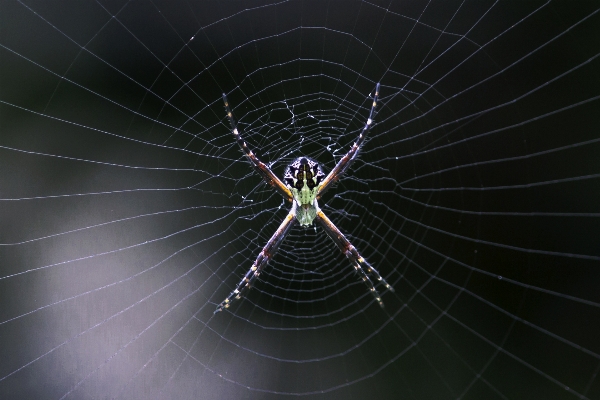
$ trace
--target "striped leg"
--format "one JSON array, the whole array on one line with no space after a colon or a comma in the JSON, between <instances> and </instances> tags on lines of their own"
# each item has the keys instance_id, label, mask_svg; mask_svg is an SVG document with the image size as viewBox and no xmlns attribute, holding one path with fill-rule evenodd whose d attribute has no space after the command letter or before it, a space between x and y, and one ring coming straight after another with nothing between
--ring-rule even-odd
<instances>
[{"instance_id":1,"label":"striped leg","mask_svg":"<svg viewBox=\"0 0 600 400\"><path fill-rule=\"evenodd\" d=\"M296 202L293 202L292 208L275 233L264 247L254 263L237 286L224 301L219 304L214 312L216 313L230 307L231 303L242 298L252 285L269 261L273 258L277 251L279 246L296 221L295 215L296 213Z\"/></svg>"},{"instance_id":2,"label":"striped leg","mask_svg":"<svg viewBox=\"0 0 600 400\"><path fill-rule=\"evenodd\" d=\"M286 199L291 202L293 198L291 191L287 187L271 170L268 166L258 159L254 153L249 148L241 136L237 128L237 125L230 108L226 95L223 93L223 99L228 119L230 123L233 134L237 143L252 165L262 178L267 183L278 191Z\"/></svg>"},{"instance_id":3,"label":"striped leg","mask_svg":"<svg viewBox=\"0 0 600 400\"><path fill-rule=\"evenodd\" d=\"M348 169L357 156L360 149L373 122L374 112L377 105L379 94L380 84L377 83L371 110L366 123L358 137L358 138L349 151L336 165L325 178L318 189L318 198L335 182L341 178L341 177Z\"/></svg>"},{"instance_id":4,"label":"striped leg","mask_svg":"<svg viewBox=\"0 0 600 400\"><path fill-rule=\"evenodd\" d=\"M394 292L394 290L378 272L375 268L370 265L358 252L356 249L324 213L320 210L318 210L316 219L321 225L327 234L350 261L365 283L374 297L381 307L383 307L383 303L381 297L375 288L370 276L383 283L388 290Z\"/></svg>"}]
</instances>

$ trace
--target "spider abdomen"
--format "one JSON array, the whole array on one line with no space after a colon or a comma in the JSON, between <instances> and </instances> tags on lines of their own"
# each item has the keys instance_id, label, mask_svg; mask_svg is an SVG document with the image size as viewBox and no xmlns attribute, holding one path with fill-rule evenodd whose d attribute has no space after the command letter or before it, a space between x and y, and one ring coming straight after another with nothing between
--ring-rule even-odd
<instances>
[{"instance_id":1,"label":"spider abdomen","mask_svg":"<svg viewBox=\"0 0 600 400\"><path fill-rule=\"evenodd\" d=\"M284 180L293 195L294 199L300 207L297 210L296 217L301 226L310 226L317 214L316 202L316 198L320 184L325 175L316 161L307 157L299 157L292 162L285 171Z\"/></svg>"},{"instance_id":2,"label":"spider abdomen","mask_svg":"<svg viewBox=\"0 0 600 400\"><path fill-rule=\"evenodd\" d=\"M302 227L307 227L311 226L317 214L317 208L313 205L304 205L296 210L296 218Z\"/></svg>"}]
</instances>

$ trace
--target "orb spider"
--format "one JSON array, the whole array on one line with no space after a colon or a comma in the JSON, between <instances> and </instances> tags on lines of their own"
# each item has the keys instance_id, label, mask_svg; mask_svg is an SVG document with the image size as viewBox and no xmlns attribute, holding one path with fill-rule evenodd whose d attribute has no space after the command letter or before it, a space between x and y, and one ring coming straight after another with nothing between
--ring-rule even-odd
<instances>
[{"instance_id":1,"label":"orb spider","mask_svg":"<svg viewBox=\"0 0 600 400\"><path fill-rule=\"evenodd\" d=\"M264 247L247 273L225 300L217 306L215 313L227 308L235 301L243 297L268 263L275 255L279 246L296 222L305 227L310 227L315 219L342 252L350 261L365 283L379 305L383 307L383 303L380 295L376 289L370 276L383 283L387 289L393 292L394 290L376 270L359 253L343 234L323 212L319 207L318 201L325 191L344 174L355 159L373 122L374 113L379 95L380 84L377 83L372 105L368 119L357 139L349 151L336 165L326 177L317 161L307 157L296 158L286 169L282 182L267 165L260 161L256 155L249 149L238 130L236 122L232 114L226 95L222 95L227 115L235 140L251 164L262 179L292 204L289 212L277 230Z\"/></svg>"}]
</instances>

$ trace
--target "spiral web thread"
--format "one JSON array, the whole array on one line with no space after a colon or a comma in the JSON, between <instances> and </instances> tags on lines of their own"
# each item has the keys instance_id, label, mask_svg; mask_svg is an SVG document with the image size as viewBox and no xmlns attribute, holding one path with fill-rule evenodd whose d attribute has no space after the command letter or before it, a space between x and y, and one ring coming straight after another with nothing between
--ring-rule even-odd
<instances>
[{"instance_id":1,"label":"spiral web thread","mask_svg":"<svg viewBox=\"0 0 600 400\"><path fill-rule=\"evenodd\" d=\"M45 2L11 1L0 4L0 171L0 398L54 399L109 398L277 398L281 397L451 399L600 398L600 322L599 179L600 14L597 2L432 1L274 2L72 2L59 9ZM320 199L320 207L396 291L382 291L385 308L380 308L343 254L319 227L294 227L244 299L226 311L213 316L214 307L234 288L290 209L288 204L254 172L232 138L220 96L226 93L248 146L281 177L287 164L302 155L319 161L327 173L350 148L367 120L376 82L381 82L380 100L368 138L350 171Z\"/></svg>"}]
</instances>

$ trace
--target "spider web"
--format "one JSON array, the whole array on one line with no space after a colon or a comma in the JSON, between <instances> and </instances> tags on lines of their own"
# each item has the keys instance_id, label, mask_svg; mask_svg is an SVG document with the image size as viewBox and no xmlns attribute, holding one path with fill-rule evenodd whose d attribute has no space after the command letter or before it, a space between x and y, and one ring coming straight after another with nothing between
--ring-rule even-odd
<instances>
[{"instance_id":1,"label":"spider web","mask_svg":"<svg viewBox=\"0 0 600 400\"><path fill-rule=\"evenodd\" d=\"M118 399L265 398L550 399L600 399L599 193L600 12L598 2L530 1L197 2L131 1L62 2L60 7L41 0L0 2L0 339L0 396L4 399ZM328 172L348 150L367 119L375 84L381 81L381 98L368 140L348 174L321 199L320 206L395 289L395 293L382 291L385 308L381 310L347 261L321 229L294 227L246 299L213 316L216 305L229 294L286 215L289 206L255 174L231 137L220 95L226 92L248 145L280 176L293 158L310 155Z\"/></svg>"}]
</instances>

